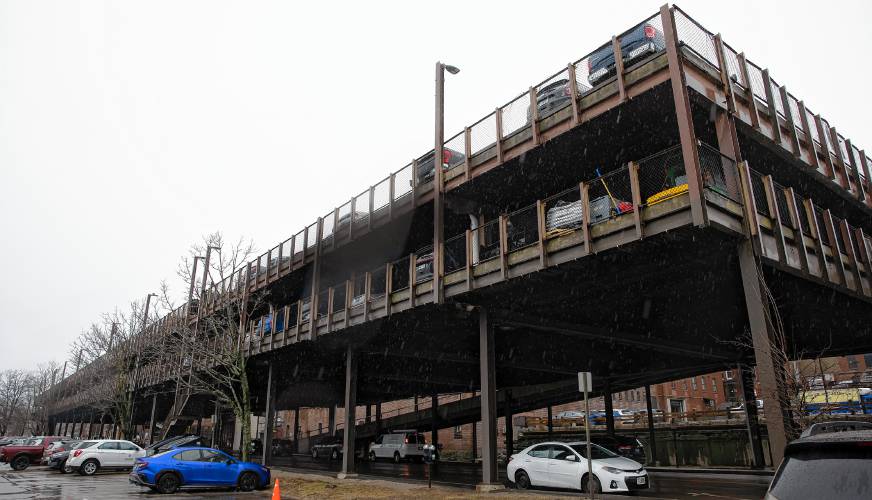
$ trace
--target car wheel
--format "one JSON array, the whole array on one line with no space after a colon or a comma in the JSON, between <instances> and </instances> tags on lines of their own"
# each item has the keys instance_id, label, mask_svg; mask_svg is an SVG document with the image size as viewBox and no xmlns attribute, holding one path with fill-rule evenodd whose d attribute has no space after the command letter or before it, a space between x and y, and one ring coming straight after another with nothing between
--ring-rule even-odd
<instances>
[{"instance_id":1,"label":"car wheel","mask_svg":"<svg viewBox=\"0 0 872 500\"><path fill-rule=\"evenodd\" d=\"M371 462L375 462L377 457L374 451L370 451L369 454L369 459Z\"/></svg>"},{"instance_id":2,"label":"car wheel","mask_svg":"<svg viewBox=\"0 0 872 500\"><path fill-rule=\"evenodd\" d=\"M393 459L394 463L399 464L401 461L401 457L399 453L400 452L395 452L393 456Z\"/></svg>"},{"instance_id":3,"label":"car wheel","mask_svg":"<svg viewBox=\"0 0 872 500\"><path fill-rule=\"evenodd\" d=\"M529 477L524 470L518 470L515 475L515 483L517 488L523 490L528 489L531 485Z\"/></svg>"},{"instance_id":4,"label":"car wheel","mask_svg":"<svg viewBox=\"0 0 872 500\"><path fill-rule=\"evenodd\" d=\"M161 493L166 494L170 494L175 492L179 489L180 483L180 479L176 474L168 472L161 475L157 482L157 490Z\"/></svg>"},{"instance_id":5,"label":"car wheel","mask_svg":"<svg viewBox=\"0 0 872 500\"><path fill-rule=\"evenodd\" d=\"M11 468L16 471L20 471L26 469L29 465L30 462L28 457L24 455L20 455L22 456L15 457L11 463Z\"/></svg>"},{"instance_id":6,"label":"car wheel","mask_svg":"<svg viewBox=\"0 0 872 500\"><path fill-rule=\"evenodd\" d=\"M331 454L330 459L333 460L338 460L339 458L339 454L338 450L334 449Z\"/></svg>"},{"instance_id":7,"label":"car wheel","mask_svg":"<svg viewBox=\"0 0 872 500\"><path fill-rule=\"evenodd\" d=\"M247 492L256 489L258 482L258 475L253 472L244 472L240 477L238 482L238 486L239 490Z\"/></svg>"},{"instance_id":8,"label":"car wheel","mask_svg":"<svg viewBox=\"0 0 872 500\"><path fill-rule=\"evenodd\" d=\"M79 468L79 472L81 475L90 476L94 475L99 469L99 463L94 459L87 459Z\"/></svg>"},{"instance_id":9,"label":"car wheel","mask_svg":"<svg viewBox=\"0 0 872 500\"><path fill-rule=\"evenodd\" d=\"M597 477L594 475L592 479L593 487L593 493L601 493L602 491L601 485ZM581 490L586 493L589 492L588 485L588 475L586 474L582 477L581 484Z\"/></svg>"},{"instance_id":10,"label":"car wheel","mask_svg":"<svg viewBox=\"0 0 872 500\"><path fill-rule=\"evenodd\" d=\"M59 471L63 474L68 474L73 472L73 468L64 462L61 466Z\"/></svg>"},{"instance_id":11,"label":"car wheel","mask_svg":"<svg viewBox=\"0 0 872 500\"><path fill-rule=\"evenodd\" d=\"M314 459L318 459L318 450L313 448L311 452L312 458Z\"/></svg>"}]
</instances>

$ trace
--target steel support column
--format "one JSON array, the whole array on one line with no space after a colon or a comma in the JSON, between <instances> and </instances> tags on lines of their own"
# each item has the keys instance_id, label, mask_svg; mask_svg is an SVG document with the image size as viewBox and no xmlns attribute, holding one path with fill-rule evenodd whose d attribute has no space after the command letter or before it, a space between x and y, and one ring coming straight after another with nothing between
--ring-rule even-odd
<instances>
[{"instance_id":1,"label":"steel support column","mask_svg":"<svg viewBox=\"0 0 872 500\"><path fill-rule=\"evenodd\" d=\"M342 466L341 471L338 475L339 479L356 476L355 471L355 440L357 377L357 358L353 351L353 348L349 345L346 352L345 402L344 423L344 433Z\"/></svg>"},{"instance_id":2,"label":"steel support column","mask_svg":"<svg viewBox=\"0 0 872 500\"><path fill-rule=\"evenodd\" d=\"M293 443L293 447L294 453L299 453L300 428L299 421L300 408L296 407L294 410L294 420Z\"/></svg>"},{"instance_id":3,"label":"steel support column","mask_svg":"<svg viewBox=\"0 0 872 500\"><path fill-rule=\"evenodd\" d=\"M757 264L751 241L747 240L740 243L738 247L739 262L746 306L757 368L757 375L760 382L762 396L768 417L766 421L767 429L774 468L779 465L783 457L784 450L789 439L784 410L782 405L784 389L783 385L778 379L784 367L777 366L773 351L779 347L773 345L772 333L766 319L767 307L761 287Z\"/></svg>"},{"instance_id":4,"label":"steel support column","mask_svg":"<svg viewBox=\"0 0 872 500\"><path fill-rule=\"evenodd\" d=\"M273 428L275 419L275 390L273 376L273 363L269 361L268 370L268 377L266 390L265 409L265 415L266 421L264 427L262 462L265 467L271 465L272 451Z\"/></svg>"},{"instance_id":5,"label":"steel support column","mask_svg":"<svg viewBox=\"0 0 872 500\"><path fill-rule=\"evenodd\" d=\"M496 414L495 362L494 335L492 325L489 324L487 311L483 308L479 308L479 330L481 394L480 398L482 429L482 485L497 485Z\"/></svg>"},{"instance_id":6,"label":"steel support column","mask_svg":"<svg viewBox=\"0 0 872 500\"><path fill-rule=\"evenodd\" d=\"M375 417L376 427L376 435L380 435L382 431L382 403L378 402L376 405Z\"/></svg>"},{"instance_id":7,"label":"steel support column","mask_svg":"<svg viewBox=\"0 0 872 500\"><path fill-rule=\"evenodd\" d=\"M740 390L743 398L743 405L746 418L746 425L749 438L749 443L752 450L752 468L759 469L765 467L765 461L758 417L758 412L754 387L754 375L752 367L744 365L738 365Z\"/></svg>"},{"instance_id":8,"label":"steel support column","mask_svg":"<svg viewBox=\"0 0 872 500\"><path fill-rule=\"evenodd\" d=\"M606 381L603 394L606 425L606 430L609 435L614 436L615 432L614 413L611 389L608 380Z\"/></svg>"},{"instance_id":9,"label":"steel support column","mask_svg":"<svg viewBox=\"0 0 872 500\"><path fill-rule=\"evenodd\" d=\"M331 436L334 436L336 432L336 405L331 405L328 412L328 430Z\"/></svg>"},{"instance_id":10,"label":"steel support column","mask_svg":"<svg viewBox=\"0 0 872 500\"><path fill-rule=\"evenodd\" d=\"M514 445L513 424L512 423L513 416L511 392L506 390L504 401L505 437L505 441L506 457L513 455Z\"/></svg>"},{"instance_id":11,"label":"steel support column","mask_svg":"<svg viewBox=\"0 0 872 500\"><path fill-rule=\"evenodd\" d=\"M646 384L645 389L646 404L647 416L647 428L649 436L649 447L651 455L651 464L656 466L658 463L657 459L656 440L656 436L654 424L654 419L653 406L651 392L651 386Z\"/></svg>"},{"instance_id":12,"label":"steel support column","mask_svg":"<svg viewBox=\"0 0 872 500\"><path fill-rule=\"evenodd\" d=\"M553 434L553 415L552 406L549 405L547 408L547 434L549 438L550 440Z\"/></svg>"}]
</instances>

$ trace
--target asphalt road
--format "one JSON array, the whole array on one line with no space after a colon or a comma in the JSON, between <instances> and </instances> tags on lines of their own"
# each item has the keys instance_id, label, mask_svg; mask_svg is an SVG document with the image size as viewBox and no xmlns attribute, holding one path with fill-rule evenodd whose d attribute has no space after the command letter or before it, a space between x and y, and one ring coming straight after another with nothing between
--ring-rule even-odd
<instances>
[{"instance_id":1,"label":"asphalt road","mask_svg":"<svg viewBox=\"0 0 872 500\"><path fill-rule=\"evenodd\" d=\"M673 472L649 472L652 482L652 489L636 492L638 497L678 499L762 499L771 477L742 474L729 474ZM427 480L427 468L426 464L408 463L395 464L389 461L366 462L357 462L357 471L360 476L384 479L391 478L396 480L417 482ZM481 477L481 467L477 464L444 462L433 469L433 483L462 487L471 487L479 482ZM324 459L314 460L308 456L299 456L275 458L273 467L301 472L305 471L333 475L339 471L341 463ZM577 496L577 492L551 490L551 494ZM500 468L499 479L505 483L505 468Z\"/></svg>"}]
</instances>

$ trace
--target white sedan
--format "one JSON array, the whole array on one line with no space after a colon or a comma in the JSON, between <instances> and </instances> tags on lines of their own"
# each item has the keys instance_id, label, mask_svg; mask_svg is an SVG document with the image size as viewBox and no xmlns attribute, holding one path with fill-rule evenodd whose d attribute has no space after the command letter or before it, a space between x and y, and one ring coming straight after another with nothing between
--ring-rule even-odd
<instances>
[{"instance_id":1,"label":"white sedan","mask_svg":"<svg viewBox=\"0 0 872 500\"><path fill-rule=\"evenodd\" d=\"M531 446L510 457L507 469L507 478L521 490L534 486L577 489L588 491L588 473L585 442L562 443L556 442L547 442ZM591 444L593 479L593 488L595 492L625 492L648 488L650 483L647 472L642 465L635 461L612 452L595 444Z\"/></svg>"},{"instance_id":2,"label":"white sedan","mask_svg":"<svg viewBox=\"0 0 872 500\"><path fill-rule=\"evenodd\" d=\"M102 469L130 470L138 458L145 457L146 451L133 443L125 440L113 440L106 439L100 440L83 441L86 446L72 450L65 465L74 470L78 470L80 474L90 476Z\"/></svg>"}]
</instances>

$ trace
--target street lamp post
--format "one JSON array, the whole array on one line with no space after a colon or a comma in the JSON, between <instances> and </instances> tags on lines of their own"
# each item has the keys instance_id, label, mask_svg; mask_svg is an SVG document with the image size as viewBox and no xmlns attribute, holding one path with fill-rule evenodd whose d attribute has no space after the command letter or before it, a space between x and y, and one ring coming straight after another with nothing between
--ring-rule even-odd
<instances>
[{"instance_id":1,"label":"street lamp post","mask_svg":"<svg viewBox=\"0 0 872 500\"><path fill-rule=\"evenodd\" d=\"M435 137L433 154L434 170L434 211L433 222L434 226L433 251L433 280L434 302L438 304L443 302L442 278L443 272L443 245L444 241L443 220L444 211L443 198L444 129L444 76L446 70L452 74L456 74L460 71L457 67L436 62L435 117Z\"/></svg>"}]
</instances>

